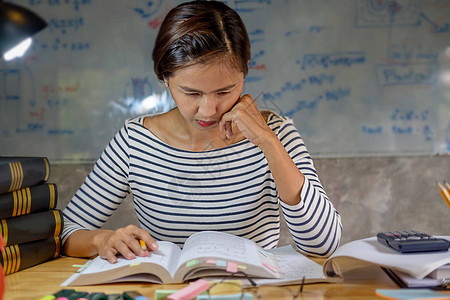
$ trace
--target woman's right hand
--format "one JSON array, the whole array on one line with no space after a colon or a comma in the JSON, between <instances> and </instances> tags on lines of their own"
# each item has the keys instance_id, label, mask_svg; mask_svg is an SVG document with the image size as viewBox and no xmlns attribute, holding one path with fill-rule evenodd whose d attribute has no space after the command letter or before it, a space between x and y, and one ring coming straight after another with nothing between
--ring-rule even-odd
<instances>
[{"instance_id":1,"label":"woman's right hand","mask_svg":"<svg viewBox=\"0 0 450 300\"><path fill-rule=\"evenodd\" d=\"M111 263L116 263L117 259L116 255L120 254L127 259L133 259L137 256L148 256L149 251L154 251L158 249L158 245L154 239L150 235L147 231L134 225L129 225L123 228L120 228L114 231L110 230L100 230L93 238L93 243L97 250L100 257L107 260ZM140 241L141 239L146 245L146 250L141 246Z\"/></svg>"}]
</instances>

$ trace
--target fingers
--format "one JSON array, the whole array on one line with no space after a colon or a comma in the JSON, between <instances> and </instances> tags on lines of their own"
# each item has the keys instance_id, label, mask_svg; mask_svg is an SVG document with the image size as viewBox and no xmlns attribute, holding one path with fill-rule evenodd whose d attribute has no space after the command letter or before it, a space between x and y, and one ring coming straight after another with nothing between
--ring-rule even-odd
<instances>
[{"instance_id":1,"label":"fingers","mask_svg":"<svg viewBox=\"0 0 450 300\"><path fill-rule=\"evenodd\" d=\"M257 144L261 134L269 129L264 119L256 105L253 99L250 95L243 95L237 102L232 109L223 115L219 123L221 132L225 132L227 138L230 139L239 132L252 142Z\"/></svg>"},{"instance_id":2,"label":"fingers","mask_svg":"<svg viewBox=\"0 0 450 300\"><path fill-rule=\"evenodd\" d=\"M244 102L249 100L248 99L254 100L248 95L243 95L230 110L222 116L220 122L219 121L220 131L225 132L226 135L228 139L232 138L234 132L236 132L235 124L238 119L239 121L239 112L246 108L244 107L246 106Z\"/></svg>"},{"instance_id":3,"label":"fingers","mask_svg":"<svg viewBox=\"0 0 450 300\"><path fill-rule=\"evenodd\" d=\"M121 254L125 259L133 259L137 256L142 256L144 257L149 255L149 251L154 251L158 249L158 245L148 232L133 225L126 226L128 227L118 229L105 238L104 246L100 249L99 253L102 258L106 259L111 263L117 263L117 254Z\"/></svg>"},{"instance_id":4,"label":"fingers","mask_svg":"<svg viewBox=\"0 0 450 300\"><path fill-rule=\"evenodd\" d=\"M233 135L233 129L232 122L230 121L226 121L224 126L224 130L226 135L228 139L231 139Z\"/></svg>"},{"instance_id":5,"label":"fingers","mask_svg":"<svg viewBox=\"0 0 450 300\"><path fill-rule=\"evenodd\" d=\"M104 254L100 254L100 256L103 260L104 259L108 260L109 263L113 264L117 262L117 258L116 255L117 251L115 249L109 248L111 249L107 249Z\"/></svg>"}]
</instances>

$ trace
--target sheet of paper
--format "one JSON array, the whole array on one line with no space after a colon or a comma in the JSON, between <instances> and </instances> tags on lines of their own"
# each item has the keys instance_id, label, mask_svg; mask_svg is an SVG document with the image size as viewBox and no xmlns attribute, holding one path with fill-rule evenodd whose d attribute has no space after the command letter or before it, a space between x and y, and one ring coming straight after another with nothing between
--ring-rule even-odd
<instances>
[{"instance_id":1,"label":"sheet of paper","mask_svg":"<svg viewBox=\"0 0 450 300\"><path fill-rule=\"evenodd\" d=\"M284 274L284 279L255 279L255 282L259 285L278 285L300 283L304 275L306 281L313 282L327 281L326 277L324 276L322 266L316 263L310 259L294 250L291 245L276 248L268 251L276 256L280 268Z\"/></svg>"},{"instance_id":2,"label":"sheet of paper","mask_svg":"<svg viewBox=\"0 0 450 300\"><path fill-rule=\"evenodd\" d=\"M351 264L339 264L339 259L342 258L346 259L349 258L371 263L388 268L405 272L418 279L421 279L437 268L450 262L450 251L414 253L403 254L387 247L378 242L375 236L370 238L353 241L340 246L325 264L325 269L329 270L332 260L344 272L351 269ZM450 236L441 236L446 239L450 241Z\"/></svg>"}]
</instances>

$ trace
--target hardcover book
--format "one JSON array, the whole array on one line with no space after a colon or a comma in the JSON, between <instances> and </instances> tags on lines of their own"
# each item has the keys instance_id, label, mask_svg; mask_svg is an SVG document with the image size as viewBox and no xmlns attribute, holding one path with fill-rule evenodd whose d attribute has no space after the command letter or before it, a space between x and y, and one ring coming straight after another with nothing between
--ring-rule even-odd
<instances>
[{"instance_id":1,"label":"hardcover book","mask_svg":"<svg viewBox=\"0 0 450 300\"><path fill-rule=\"evenodd\" d=\"M0 156L0 194L14 191L24 187L30 187L47 181L50 174L50 165L48 159L45 157L16 157Z\"/></svg>"},{"instance_id":2,"label":"hardcover book","mask_svg":"<svg viewBox=\"0 0 450 300\"><path fill-rule=\"evenodd\" d=\"M60 255L60 239L58 235L54 237L50 237L46 239L34 241L26 243L12 245L5 247L5 250L1 252L0 259L5 275L8 275L55 258Z\"/></svg>"},{"instance_id":3,"label":"hardcover book","mask_svg":"<svg viewBox=\"0 0 450 300\"><path fill-rule=\"evenodd\" d=\"M45 239L51 237L60 235L63 224L63 219L61 211L56 209L15 217L0 219L0 232L3 237L4 243L5 246L24 243L37 240Z\"/></svg>"},{"instance_id":4,"label":"hardcover book","mask_svg":"<svg viewBox=\"0 0 450 300\"><path fill-rule=\"evenodd\" d=\"M0 218L6 218L19 216L32 213L54 209L57 204L57 188L55 184L48 183L44 183L31 187L27 187L11 192L0 195Z\"/></svg>"}]
</instances>

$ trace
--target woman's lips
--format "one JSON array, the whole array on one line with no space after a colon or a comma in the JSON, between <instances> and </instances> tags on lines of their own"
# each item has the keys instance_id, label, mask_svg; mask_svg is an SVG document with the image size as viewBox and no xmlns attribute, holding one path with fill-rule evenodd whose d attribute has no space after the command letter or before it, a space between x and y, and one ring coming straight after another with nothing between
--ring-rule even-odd
<instances>
[{"instance_id":1,"label":"woman's lips","mask_svg":"<svg viewBox=\"0 0 450 300\"><path fill-rule=\"evenodd\" d=\"M215 124L217 122L215 121L207 121L197 120L197 122L200 126L205 127L209 127Z\"/></svg>"}]
</instances>

